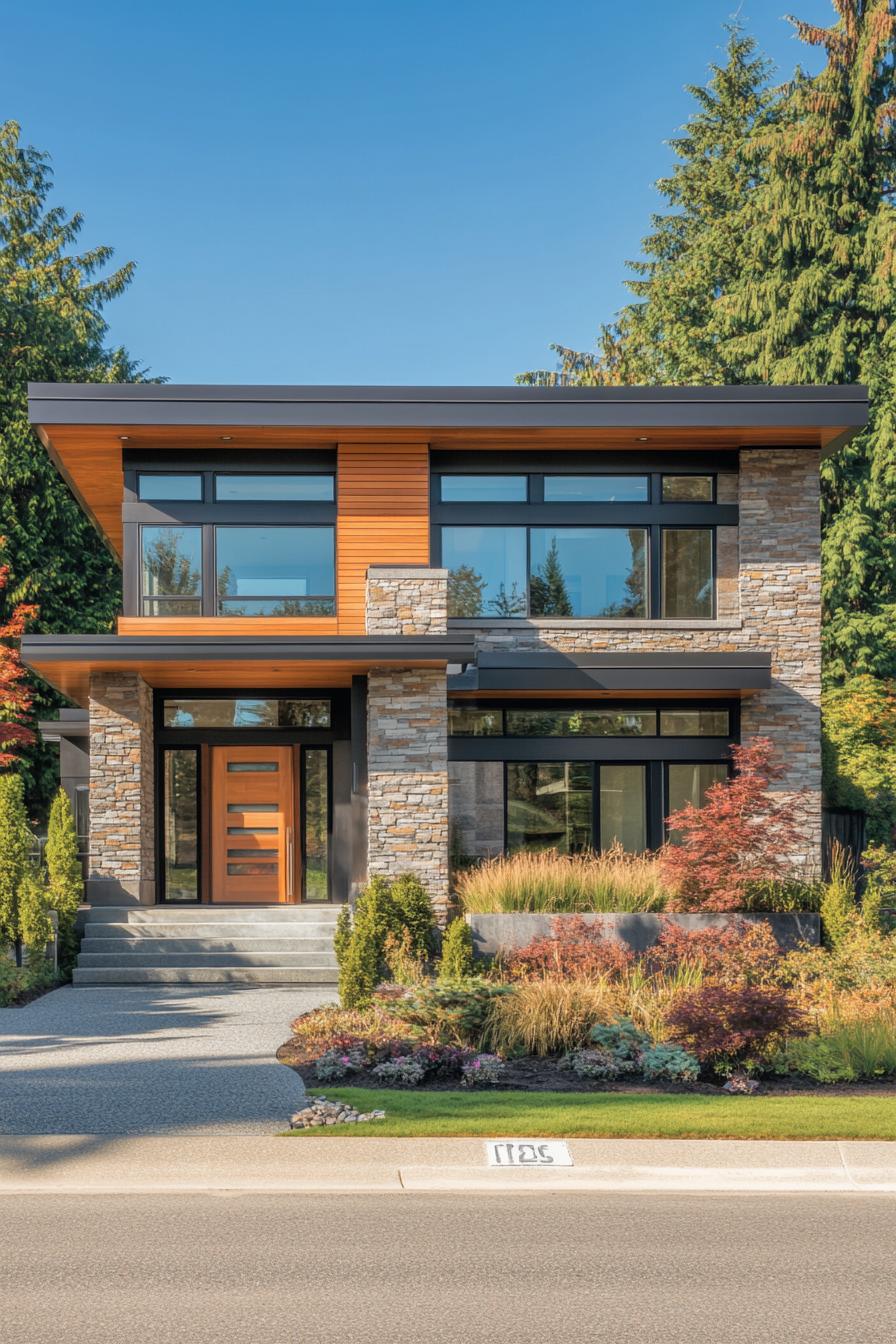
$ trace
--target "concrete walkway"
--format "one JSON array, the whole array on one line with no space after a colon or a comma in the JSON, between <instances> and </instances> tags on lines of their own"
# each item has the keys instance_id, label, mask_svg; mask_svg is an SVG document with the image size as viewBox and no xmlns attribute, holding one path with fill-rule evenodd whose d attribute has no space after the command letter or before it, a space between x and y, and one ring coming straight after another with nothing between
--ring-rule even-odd
<instances>
[{"instance_id":1,"label":"concrete walkway","mask_svg":"<svg viewBox=\"0 0 896 1344\"><path fill-rule=\"evenodd\" d=\"M234 987L62 988L20 1008L0 1010L0 1135L224 1135L273 1134L285 1127L304 1092L298 1075L275 1061L275 1050L289 1035L289 1024L297 1015L333 998L332 992Z\"/></svg>"},{"instance_id":2,"label":"concrete walkway","mask_svg":"<svg viewBox=\"0 0 896 1344\"><path fill-rule=\"evenodd\" d=\"M482 1139L393 1139L370 1137L262 1137L108 1138L75 1136L0 1137L0 1194L107 1194L203 1192L371 1192L400 1194L439 1191L740 1193L896 1195L896 1142L799 1142L698 1140L569 1140L573 1167L505 1170L487 1167Z\"/></svg>"}]
</instances>

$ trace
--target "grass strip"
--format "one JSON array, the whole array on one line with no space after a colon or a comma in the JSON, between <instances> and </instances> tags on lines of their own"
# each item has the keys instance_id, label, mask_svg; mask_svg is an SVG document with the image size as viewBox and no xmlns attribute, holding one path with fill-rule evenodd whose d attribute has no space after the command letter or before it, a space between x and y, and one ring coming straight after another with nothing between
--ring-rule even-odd
<instances>
[{"instance_id":1,"label":"grass strip","mask_svg":"<svg viewBox=\"0 0 896 1344\"><path fill-rule=\"evenodd\" d=\"M896 1140L896 1099L892 1096L747 1096L592 1094L508 1091L486 1093L457 1091L409 1092L346 1087L325 1089L327 1098L347 1102L362 1112L382 1108L387 1114L385 1121L290 1131L290 1137L316 1136L443 1137L534 1137Z\"/></svg>"}]
</instances>

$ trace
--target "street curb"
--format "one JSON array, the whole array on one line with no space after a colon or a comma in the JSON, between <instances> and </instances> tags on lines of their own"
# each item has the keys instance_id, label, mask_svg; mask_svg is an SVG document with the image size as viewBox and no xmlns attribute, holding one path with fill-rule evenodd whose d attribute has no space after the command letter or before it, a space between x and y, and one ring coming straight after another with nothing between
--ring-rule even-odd
<instances>
[{"instance_id":1,"label":"street curb","mask_svg":"<svg viewBox=\"0 0 896 1344\"><path fill-rule=\"evenodd\" d=\"M0 1195L42 1194L307 1193L523 1192L816 1194L857 1194L896 1195L896 1143L675 1140L568 1140L574 1166L548 1169L499 1169L485 1165L484 1139L304 1138L290 1141L276 1136L0 1136Z\"/></svg>"}]
</instances>

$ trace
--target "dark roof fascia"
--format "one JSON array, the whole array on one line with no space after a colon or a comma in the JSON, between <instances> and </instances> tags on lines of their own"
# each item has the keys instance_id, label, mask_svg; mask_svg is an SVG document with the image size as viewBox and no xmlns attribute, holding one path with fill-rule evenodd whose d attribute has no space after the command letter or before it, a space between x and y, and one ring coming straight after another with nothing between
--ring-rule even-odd
<instances>
[{"instance_id":1,"label":"dark roof fascia","mask_svg":"<svg viewBox=\"0 0 896 1344\"><path fill-rule=\"evenodd\" d=\"M824 387L769 386L581 388L577 387L249 386L150 384L29 384L29 416L34 424L233 426L416 428L577 428L816 427L847 426L853 433L867 423L868 390L860 385Z\"/></svg>"},{"instance_id":2,"label":"dark roof fascia","mask_svg":"<svg viewBox=\"0 0 896 1344\"><path fill-rule=\"evenodd\" d=\"M564 691L659 692L753 691L770 688L771 682L771 658L767 652L705 654L671 653L620 653L560 654L538 651L518 651L505 653L482 653L474 675L469 671L449 678L449 691L474 691L492 693L509 691L556 692Z\"/></svg>"},{"instance_id":3,"label":"dark roof fascia","mask_svg":"<svg viewBox=\"0 0 896 1344\"><path fill-rule=\"evenodd\" d=\"M261 631L257 637L184 636L40 635L24 636L21 646L22 658L27 665L71 662L82 663L151 662L286 661L363 662L368 664L433 661L458 664L469 661L475 656L473 639L453 636L391 637L368 636L292 637L265 637Z\"/></svg>"}]
</instances>

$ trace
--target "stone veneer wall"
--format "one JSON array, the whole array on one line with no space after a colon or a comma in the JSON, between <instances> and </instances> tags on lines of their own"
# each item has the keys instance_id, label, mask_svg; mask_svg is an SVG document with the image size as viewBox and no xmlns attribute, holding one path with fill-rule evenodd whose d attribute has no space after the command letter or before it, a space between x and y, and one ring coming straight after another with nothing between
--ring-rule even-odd
<instances>
[{"instance_id":1,"label":"stone veneer wall","mask_svg":"<svg viewBox=\"0 0 896 1344\"><path fill-rule=\"evenodd\" d=\"M445 920L448 898L449 862L447 734L447 683L444 669L372 669L368 677L368 874L391 877L408 870L417 873L427 888L440 921ZM447 569L376 567L368 571L366 611L367 633L384 635L435 635L447 633Z\"/></svg>"},{"instance_id":2,"label":"stone veneer wall","mask_svg":"<svg viewBox=\"0 0 896 1344\"><path fill-rule=\"evenodd\" d=\"M91 676L89 701L90 759L90 794L88 900L95 904L151 903L155 899L154 788L152 691L138 674L110 673Z\"/></svg>"},{"instance_id":3,"label":"stone veneer wall","mask_svg":"<svg viewBox=\"0 0 896 1344\"><path fill-rule=\"evenodd\" d=\"M726 601L717 622L537 622L516 630L507 625L477 631L477 645L489 648L553 648L569 652L628 651L736 652L741 649L771 652L772 688L742 699L741 739L762 735L772 738L786 773L775 789L800 796L805 851L801 858L817 867L821 847L820 640L821 618L820 571L819 455L818 450L752 449L740 453L737 604Z\"/></svg>"},{"instance_id":4,"label":"stone veneer wall","mask_svg":"<svg viewBox=\"0 0 896 1344\"><path fill-rule=\"evenodd\" d=\"M369 567L367 574L366 605L366 629L368 634L414 636L447 633L447 569L433 569L418 567L392 567Z\"/></svg>"}]
</instances>

